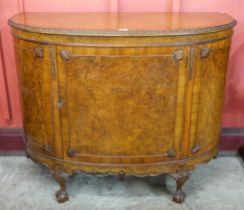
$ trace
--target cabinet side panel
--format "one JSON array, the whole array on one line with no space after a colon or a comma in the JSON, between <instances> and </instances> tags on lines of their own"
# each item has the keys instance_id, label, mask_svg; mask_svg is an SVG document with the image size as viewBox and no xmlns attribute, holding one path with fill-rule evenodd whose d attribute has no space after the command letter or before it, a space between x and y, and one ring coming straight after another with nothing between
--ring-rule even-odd
<instances>
[{"instance_id":1,"label":"cabinet side panel","mask_svg":"<svg viewBox=\"0 0 244 210\"><path fill-rule=\"evenodd\" d=\"M49 153L53 153L53 143L54 139L53 130L53 122L51 97L50 93L51 81L51 77L49 69L50 64L48 47L44 45L36 44L15 39L15 49L17 60L18 75L19 75L21 93L22 95L22 102L24 121L24 127L26 139L29 145L33 149L35 149Z\"/></svg>"},{"instance_id":2,"label":"cabinet side panel","mask_svg":"<svg viewBox=\"0 0 244 210\"><path fill-rule=\"evenodd\" d=\"M194 85L192 96L192 108L191 115L190 140L189 154L192 155L209 151L218 145L220 134L221 118L224 95L224 91L226 74L228 60L230 40L228 38L227 40L205 45L200 45L197 50L196 69Z\"/></svg>"}]
</instances>

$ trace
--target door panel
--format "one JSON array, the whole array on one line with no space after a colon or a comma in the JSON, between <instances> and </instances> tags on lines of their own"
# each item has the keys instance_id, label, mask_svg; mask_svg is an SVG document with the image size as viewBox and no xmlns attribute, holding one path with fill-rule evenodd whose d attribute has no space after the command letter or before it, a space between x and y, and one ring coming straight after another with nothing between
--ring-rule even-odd
<instances>
[{"instance_id":1,"label":"door panel","mask_svg":"<svg viewBox=\"0 0 244 210\"><path fill-rule=\"evenodd\" d=\"M26 139L31 146L36 149L50 153L54 152L53 151L53 143L54 141L52 108L51 95L51 80L49 54L48 47L44 45L40 45L18 40L15 40L15 52L19 55L15 56L18 58L17 63L19 78L21 85L22 98L23 108L24 126Z\"/></svg>"},{"instance_id":2,"label":"door panel","mask_svg":"<svg viewBox=\"0 0 244 210\"><path fill-rule=\"evenodd\" d=\"M191 117L190 140L189 155L200 154L209 151L217 146L219 141L220 136L221 118L224 95L225 78L226 74L228 58L229 44L230 44L229 40L222 41L206 45L200 45L197 50L196 57L196 69L193 92L193 97Z\"/></svg>"},{"instance_id":3,"label":"door panel","mask_svg":"<svg viewBox=\"0 0 244 210\"><path fill-rule=\"evenodd\" d=\"M109 49L98 48L100 49L91 48L85 49L73 47L60 47L57 52L61 55L58 59L60 93L63 105L61 111L63 139L66 148L70 148L65 153L66 158L78 159L85 162L124 163L128 161L131 163L150 162L152 157L160 161L170 158L173 159L178 155L179 149L178 142L180 141L182 130L182 114L184 99L185 77L185 58L180 58L177 60L173 53L180 49L172 48L123 49L117 48Z\"/></svg>"}]
</instances>

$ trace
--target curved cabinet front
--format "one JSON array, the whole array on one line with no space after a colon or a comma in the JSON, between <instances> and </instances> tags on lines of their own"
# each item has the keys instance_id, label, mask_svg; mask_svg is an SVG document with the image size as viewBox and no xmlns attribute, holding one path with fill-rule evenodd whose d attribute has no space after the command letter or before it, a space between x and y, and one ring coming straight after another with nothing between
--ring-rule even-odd
<instances>
[{"instance_id":1,"label":"curved cabinet front","mask_svg":"<svg viewBox=\"0 0 244 210\"><path fill-rule=\"evenodd\" d=\"M167 161L176 160L180 152L179 147L180 139L179 130L183 120L180 116L184 102L185 76L185 70L186 56L179 59L173 57L178 53L186 54L187 48L171 47L166 48L162 47L156 48L115 48L109 49L101 48L97 49L93 48L87 49L76 47L61 47L57 47L58 59L59 78L62 78L59 83L60 91L60 97L63 103L61 110L62 128L62 135L66 150L64 153L64 159L97 164L132 164L155 163ZM68 55L68 58L63 55Z\"/></svg>"},{"instance_id":2,"label":"curved cabinet front","mask_svg":"<svg viewBox=\"0 0 244 210\"><path fill-rule=\"evenodd\" d=\"M50 33L21 28L12 21L15 49L23 103L24 125L26 137L26 151L34 159L48 166L62 187L56 194L58 201L63 202L69 199L65 190L65 180L68 175L77 172L117 174L121 175L130 174L141 176L168 173L172 174L177 183L177 190L172 197L174 201L180 203L185 199L181 187L188 178L191 172L197 164L208 161L216 154L219 136L225 79L233 23L218 30L208 29L194 32L190 30L188 34L166 34L138 35L98 34L86 35L54 33L50 29Z\"/></svg>"}]
</instances>

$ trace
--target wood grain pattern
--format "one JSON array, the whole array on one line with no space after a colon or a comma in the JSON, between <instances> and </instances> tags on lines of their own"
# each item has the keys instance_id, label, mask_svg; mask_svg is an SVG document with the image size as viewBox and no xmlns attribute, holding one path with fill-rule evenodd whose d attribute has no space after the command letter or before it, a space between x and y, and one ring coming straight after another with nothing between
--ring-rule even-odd
<instances>
[{"instance_id":1,"label":"wood grain pattern","mask_svg":"<svg viewBox=\"0 0 244 210\"><path fill-rule=\"evenodd\" d=\"M112 49L104 55L88 54L78 48L64 48L72 53L69 60L59 59L60 77L64 78L60 83L60 97L64 100L64 105L61 110L63 130L63 140L66 144L65 148L73 148L76 150L75 155L82 161L87 162L88 156L96 161L99 157L100 161L113 155L113 159L117 156L121 157L120 163L125 162L127 156L133 156L134 160L145 159L146 161L146 156L158 156L158 159L168 159L168 151L174 150L179 141L176 139L175 134L177 127L175 126L176 112L183 105L183 94L179 95L180 104L178 101L178 84L185 80L184 76L179 79L177 75L184 73L184 69L180 69L180 64L185 60L177 61L172 57L177 48L137 49L137 51L128 48L125 52L117 49ZM89 49L91 53L95 49ZM103 52L103 48L98 51ZM150 144L152 140L155 144ZM60 52L65 49L61 48ZM154 54L150 53L154 50ZM180 87L184 89L184 85ZM129 157L126 161L130 161Z\"/></svg>"},{"instance_id":2,"label":"wood grain pattern","mask_svg":"<svg viewBox=\"0 0 244 210\"><path fill-rule=\"evenodd\" d=\"M51 83L51 77L49 69L50 63L48 50L48 46L42 46L26 42L16 40L15 43L16 54L19 71L19 75L21 83L21 88L23 105L24 121L24 127L26 136L26 140L32 144L34 148L35 147L49 153L53 153L54 136L53 129L53 113L52 108L50 87ZM43 55L38 55L35 51L39 48L43 50Z\"/></svg>"},{"instance_id":3,"label":"wood grain pattern","mask_svg":"<svg viewBox=\"0 0 244 210\"><path fill-rule=\"evenodd\" d=\"M192 112L191 110L192 116L191 120L193 120L192 124L191 136L192 134L191 143L191 151L197 144L199 148L199 152L204 152L218 145L220 134L221 112L223 104L223 98L226 72L226 68L228 60L228 55L230 42L227 40L224 41L218 42L210 44L204 46L200 45L198 49L198 54L200 54L203 48L208 48L209 52L206 56L202 57L200 56L196 61L196 77L194 87L193 95ZM217 69L214 72L213 69Z\"/></svg>"},{"instance_id":4,"label":"wood grain pattern","mask_svg":"<svg viewBox=\"0 0 244 210\"><path fill-rule=\"evenodd\" d=\"M202 33L216 31L228 28L236 24L233 18L225 14L209 13L20 13L10 19L9 23L12 26L19 29L23 29L29 31L52 34L61 34L96 35L122 35L122 36L134 34L145 36L145 35L162 34L166 33L173 35L177 33L193 34L202 31Z\"/></svg>"},{"instance_id":5,"label":"wood grain pattern","mask_svg":"<svg viewBox=\"0 0 244 210\"><path fill-rule=\"evenodd\" d=\"M25 132L27 139L27 152L34 159L46 165L56 174L63 174L67 176L78 171L90 173L127 174L142 176L166 173L176 174L177 187L174 197L174 202L181 202L185 199L181 187L188 178L187 171L192 171L197 164L209 161L216 154L220 128L220 121L229 48L234 20L228 16L217 14L154 14L147 17L143 14L121 14L120 24L110 27L109 22L113 20L113 15L104 14L102 19L93 25L80 24L92 16L101 17L100 14L67 14L67 21L70 17L74 21L69 25L61 22L60 14L50 14L44 18L44 14L22 14L11 19L11 26L15 22L13 30L20 82L22 89ZM56 196L59 202L68 200L63 176L59 175L55 177L62 187ZM114 31L130 22L132 31L141 30L140 34L121 32L121 37ZM138 17L151 18L158 21L146 25ZM160 18L168 18L172 21L161 26ZM86 36L83 32L88 29L92 31L93 36ZM155 30L161 30L161 34L155 34ZM65 33L60 33L59 29L65 30ZM17 28L20 23L23 27ZM52 21L47 20L52 16ZM107 31L101 34L101 30ZM77 22L80 17L81 22ZM79 31L80 35L74 31ZM177 35L172 33L177 31Z\"/></svg>"}]
</instances>

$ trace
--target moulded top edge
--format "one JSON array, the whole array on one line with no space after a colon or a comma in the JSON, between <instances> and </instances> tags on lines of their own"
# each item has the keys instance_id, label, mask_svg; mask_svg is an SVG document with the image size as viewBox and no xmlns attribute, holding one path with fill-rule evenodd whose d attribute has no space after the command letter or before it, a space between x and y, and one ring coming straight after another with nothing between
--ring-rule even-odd
<instances>
[{"instance_id":1,"label":"moulded top edge","mask_svg":"<svg viewBox=\"0 0 244 210\"><path fill-rule=\"evenodd\" d=\"M209 33L227 29L234 27L236 25L236 21L229 15L221 13L20 13L9 19L9 25L17 29L32 32L43 33L47 34L68 35L100 36L149 36L172 35L183 35L194 34Z\"/></svg>"}]
</instances>

